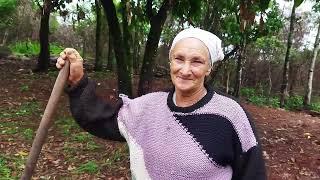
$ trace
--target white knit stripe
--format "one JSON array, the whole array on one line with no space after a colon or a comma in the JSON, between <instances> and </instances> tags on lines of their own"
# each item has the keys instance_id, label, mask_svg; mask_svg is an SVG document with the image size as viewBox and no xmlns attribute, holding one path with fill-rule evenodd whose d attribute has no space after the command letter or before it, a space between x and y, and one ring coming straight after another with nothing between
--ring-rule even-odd
<instances>
[{"instance_id":1,"label":"white knit stripe","mask_svg":"<svg viewBox=\"0 0 320 180\"><path fill-rule=\"evenodd\" d=\"M136 142L132 136L130 136L126 129L124 125L121 121L118 121L119 130L122 135L124 136L127 141L129 147L130 157L130 166L132 178L134 180L134 179L139 180L151 180L151 179L147 171L145 164L143 151L141 147Z\"/></svg>"}]
</instances>

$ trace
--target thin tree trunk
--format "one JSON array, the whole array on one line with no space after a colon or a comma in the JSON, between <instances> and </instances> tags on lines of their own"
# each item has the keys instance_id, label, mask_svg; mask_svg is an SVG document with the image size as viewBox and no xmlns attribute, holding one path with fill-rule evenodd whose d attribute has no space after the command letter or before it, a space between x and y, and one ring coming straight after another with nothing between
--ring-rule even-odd
<instances>
[{"instance_id":1,"label":"thin tree trunk","mask_svg":"<svg viewBox=\"0 0 320 180\"><path fill-rule=\"evenodd\" d=\"M109 30L109 34L108 49L108 55L107 62L108 60L107 65L107 70L112 71L114 70L113 65L113 59L114 57L112 38L111 32Z\"/></svg>"},{"instance_id":2,"label":"thin tree trunk","mask_svg":"<svg viewBox=\"0 0 320 180\"><path fill-rule=\"evenodd\" d=\"M237 62L236 79L236 83L235 81L233 96L237 97L238 98L240 97L240 93L242 78L242 62L244 55L246 47L246 35L243 35L243 41L240 48L239 49L239 53Z\"/></svg>"},{"instance_id":3,"label":"thin tree trunk","mask_svg":"<svg viewBox=\"0 0 320 180\"><path fill-rule=\"evenodd\" d=\"M172 8L173 7L172 0L165 0L162 5L157 14L158 15L153 15L152 8L152 1L148 0L147 3L147 13L150 20L150 25L151 25L145 50L144 55L143 63L141 68L140 79L138 89L138 96L144 95L145 94L149 92L151 87L151 83L153 76L154 61L158 49L158 45L163 27L169 12Z\"/></svg>"},{"instance_id":4,"label":"thin tree trunk","mask_svg":"<svg viewBox=\"0 0 320 180\"><path fill-rule=\"evenodd\" d=\"M288 37L287 48L284 65L283 72L283 79L281 87L281 88L280 107L284 107L286 100L288 97L289 96L287 86L288 88L288 80L289 74L288 72L289 68L290 56L290 52L292 44L292 37L294 29L295 17L295 11L296 7L297 6L293 5L290 20L290 27Z\"/></svg>"},{"instance_id":5,"label":"thin tree trunk","mask_svg":"<svg viewBox=\"0 0 320 180\"><path fill-rule=\"evenodd\" d=\"M226 68L226 77L227 75L226 82L226 92L228 95L229 91L230 77L230 70L229 72L228 68Z\"/></svg>"},{"instance_id":6,"label":"thin tree trunk","mask_svg":"<svg viewBox=\"0 0 320 180\"><path fill-rule=\"evenodd\" d=\"M130 3L129 0L121 0L122 6L122 24L123 36L124 48L127 50L124 52L128 53L126 54L127 60L126 59L128 69L130 74L132 74L132 56L131 43L132 39L131 34L129 30L129 21L131 21L127 18L130 16L129 11L130 6L129 3Z\"/></svg>"},{"instance_id":7,"label":"thin tree trunk","mask_svg":"<svg viewBox=\"0 0 320 180\"><path fill-rule=\"evenodd\" d=\"M132 95L132 75L130 72L130 68L127 55L127 49L124 49L125 45L120 28L120 26L116 12L116 9L114 4L113 1L109 0L103 0L101 2L108 20L108 24L109 30L111 33L113 41L113 47L117 63L118 85L118 89L119 93L123 93L129 96L130 98Z\"/></svg>"},{"instance_id":8,"label":"thin tree trunk","mask_svg":"<svg viewBox=\"0 0 320 180\"><path fill-rule=\"evenodd\" d=\"M313 75L314 73L315 63L319 49L319 42L320 26L320 22L318 22L318 29L315 41L314 47L312 60L310 66L310 68L308 74L308 83L305 90L304 105L305 108L307 109L310 105L311 101L312 89Z\"/></svg>"},{"instance_id":9,"label":"thin tree trunk","mask_svg":"<svg viewBox=\"0 0 320 180\"><path fill-rule=\"evenodd\" d=\"M86 42L85 35L83 35L83 43L82 41L83 45L82 54L82 58L85 59L86 57Z\"/></svg>"},{"instance_id":10,"label":"thin tree trunk","mask_svg":"<svg viewBox=\"0 0 320 180\"><path fill-rule=\"evenodd\" d=\"M95 68L94 66L95 71L101 71L102 69L103 62L102 59L102 45L101 28L102 28L101 23L101 6L99 0L95 0L96 20L96 51Z\"/></svg>"},{"instance_id":11,"label":"thin tree trunk","mask_svg":"<svg viewBox=\"0 0 320 180\"><path fill-rule=\"evenodd\" d=\"M6 43L8 35L8 29L6 29L4 33L4 35L2 41L1 46L4 46Z\"/></svg>"},{"instance_id":12,"label":"thin tree trunk","mask_svg":"<svg viewBox=\"0 0 320 180\"><path fill-rule=\"evenodd\" d=\"M36 69L34 71L38 72L41 71L47 71L49 66L50 61L49 58L50 54L49 49L49 22L51 7L51 0L45 0L44 3L42 10L41 20L39 36L40 40L40 52Z\"/></svg>"},{"instance_id":13,"label":"thin tree trunk","mask_svg":"<svg viewBox=\"0 0 320 180\"><path fill-rule=\"evenodd\" d=\"M267 98L268 103L270 100L271 93L272 87L272 78L271 67L271 63L269 60L268 67L268 83Z\"/></svg>"}]
</instances>

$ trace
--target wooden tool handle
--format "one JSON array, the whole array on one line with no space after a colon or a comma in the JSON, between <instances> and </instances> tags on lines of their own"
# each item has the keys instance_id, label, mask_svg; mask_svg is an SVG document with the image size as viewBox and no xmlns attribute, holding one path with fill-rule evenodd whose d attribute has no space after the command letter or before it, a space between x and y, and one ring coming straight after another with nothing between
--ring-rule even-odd
<instances>
[{"instance_id":1,"label":"wooden tool handle","mask_svg":"<svg viewBox=\"0 0 320 180\"><path fill-rule=\"evenodd\" d=\"M34 170L40 153L43 145L46 139L48 132L49 129L52 124L53 120L52 118L54 114L57 109L58 102L61 95L63 93L64 87L68 79L70 68L69 70L70 64L67 60L64 66L60 71L56 80L52 91L48 102L35 137L27 160L24 172L21 178L21 180L30 180L32 176Z\"/></svg>"}]
</instances>

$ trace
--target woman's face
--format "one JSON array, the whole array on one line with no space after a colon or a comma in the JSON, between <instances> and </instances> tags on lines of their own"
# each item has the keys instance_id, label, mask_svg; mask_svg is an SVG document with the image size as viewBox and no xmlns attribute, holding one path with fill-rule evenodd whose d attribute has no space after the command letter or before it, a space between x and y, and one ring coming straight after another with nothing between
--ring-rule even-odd
<instances>
[{"instance_id":1,"label":"woman's face","mask_svg":"<svg viewBox=\"0 0 320 180\"><path fill-rule=\"evenodd\" d=\"M205 76L209 75L211 70L211 66L209 60L209 52L207 48L202 41L194 38L186 38L177 42L173 48L170 55L170 71L171 79L175 87L175 90L184 93L192 93L204 87Z\"/></svg>"}]
</instances>

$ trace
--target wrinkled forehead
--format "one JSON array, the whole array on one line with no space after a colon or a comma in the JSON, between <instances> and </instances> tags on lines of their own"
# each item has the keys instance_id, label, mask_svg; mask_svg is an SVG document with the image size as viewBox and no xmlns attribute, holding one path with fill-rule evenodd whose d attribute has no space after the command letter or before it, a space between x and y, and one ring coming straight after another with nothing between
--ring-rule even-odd
<instances>
[{"instance_id":1,"label":"wrinkled forehead","mask_svg":"<svg viewBox=\"0 0 320 180\"><path fill-rule=\"evenodd\" d=\"M184 38L180 40L176 43L173 45L175 46L171 47L171 50L169 55L171 59L171 56L176 52L178 52L182 50L192 49L200 53L209 61L210 57L209 51L207 46L200 40L196 38L191 37L185 38Z\"/></svg>"}]
</instances>

